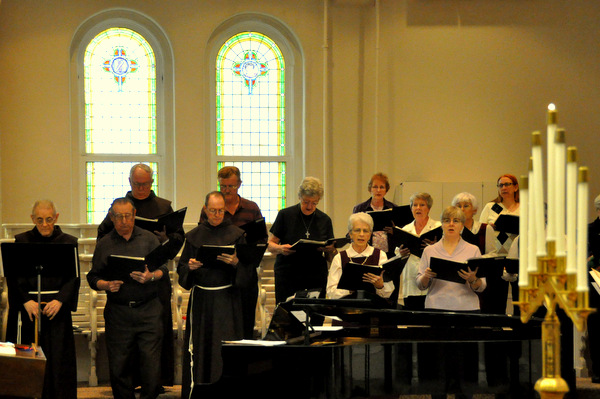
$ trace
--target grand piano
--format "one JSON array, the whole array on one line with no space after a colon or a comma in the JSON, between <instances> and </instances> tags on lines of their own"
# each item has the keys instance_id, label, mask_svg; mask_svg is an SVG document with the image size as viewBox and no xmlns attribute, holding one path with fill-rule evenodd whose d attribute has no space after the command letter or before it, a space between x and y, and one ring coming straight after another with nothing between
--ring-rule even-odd
<instances>
[{"instance_id":1,"label":"grand piano","mask_svg":"<svg viewBox=\"0 0 600 399\"><path fill-rule=\"evenodd\" d=\"M220 393L268 398L343 398L397 396L401 394L443 393L444 386L433 378L423 376L418 364L417 348L426 348L428 344L458 345L470 342L481 350L486 343L497 345L512 353L518 375L512 375L509 383L492 387L488 387L481 359L475 389L481 393L507 393L519 391L519 397L534 397L533 385L541 375L541 318L533 318L525 325L519 318L502 315L478 314L454 312L409 311L386 308L372 298L327 299L297 298L278 305L265 340L285 340L283 345L266 346L225 342L222 348L224 365L223 376L218 383ZM338 329L322 329L311 324L312 319L318 320L324 316L339 318ZM297 310L307 314L307 323L301 323L292 315Z\"/></svg>"}]
</instances>

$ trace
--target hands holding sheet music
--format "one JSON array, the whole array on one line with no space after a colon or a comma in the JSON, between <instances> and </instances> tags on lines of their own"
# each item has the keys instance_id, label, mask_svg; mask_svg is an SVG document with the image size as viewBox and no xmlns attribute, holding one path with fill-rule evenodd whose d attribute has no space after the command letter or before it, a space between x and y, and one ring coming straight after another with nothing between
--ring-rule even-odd
<instances>
[{"instance_id":1,"label":"hands holding sheet music","mask_svg":"<svg viewBox=\"0 0 600 399\"><path fill-rule=\"evenodd\" d=\"M217 255L216 260L220 261L233 266L238 266L239 260L235 251L233 254L224 253ZM191 272L192 271L196 270L203 266L203 263L194 258L190 258L188 262L188 266Z\"/></svg>"},{"instance_id":2,"label":"hands holding sheet music","mask_svg":"<svg viewBox=\"0 0 600 399\"><path fill-rule=\"evenodd\" d=\"M379 275L371 273L367 273L363 274L362 282L363 280L363 282L372 284L376 289L382 289L384 286L384 282L383 277L384 273L383 269L380 275Z\"/></svg>"},{"instance_id":3,"label":"hands holding sheet music","mask_svg":"<svg viewBox=\"0 0 600 399\"><path fill-rule=\"evenodd\" d=\"M133 280L138 282L142 284L162 278L162 272L158 270L154 272L150 272L146 264L144 272L136 271L130 272L130 276ZM160 276L156 275L156 272L161 273Z\"/></svg>"}]
</instances>

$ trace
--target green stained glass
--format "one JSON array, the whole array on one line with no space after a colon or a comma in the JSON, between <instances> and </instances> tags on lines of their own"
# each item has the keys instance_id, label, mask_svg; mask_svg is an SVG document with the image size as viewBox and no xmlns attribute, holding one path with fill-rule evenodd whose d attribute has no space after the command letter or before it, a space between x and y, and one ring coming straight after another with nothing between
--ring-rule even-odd
<instances>
[{"instance_id":1,"label":"green stained glass","mask_svg":"<svg viewBox=\"0 0 600 399\"><path fill-rule=\"evenodd\" d=\"M141 35L130 29L116 27L105 30L93 38L86 48L84 56L85 146L86 154L157 154L156 115L156 64L154 52L149 44Z\"/></svg>"},{"instance_id":2,"label":"green stained glass","mask_svg":"<svg viewBox=\"0 0 600 399\"><path fill-rule=\"evenodd\" d=\"M243 32L232 37L222 46L216 58L216 134L217 156L285 156L285 64L283 56L277 44L266 36L256 32Z\"/></svg>"}]
</instances>

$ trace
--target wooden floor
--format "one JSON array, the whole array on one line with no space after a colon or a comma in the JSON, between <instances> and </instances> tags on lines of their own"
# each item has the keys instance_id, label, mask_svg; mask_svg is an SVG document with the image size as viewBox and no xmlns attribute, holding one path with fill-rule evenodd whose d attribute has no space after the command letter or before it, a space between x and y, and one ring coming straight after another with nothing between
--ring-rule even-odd
<instances>
[{"instance_id":1,"label":"wooden floor","mask_svg":"<svg viewBox=\"0 0 600 399\"><path fill-rule=\"evenodd\" d=\"M590 378L577 378L577 396L568 395L572 398L574 397L584 399L600 399L600 384L592 384ZM88 387L84 385L80 385L78 389L78 399L107 399L113 397L110 386ZM165 393L158 396L159 399L179 399L181 395L181 386L165 387ZM402 395L394 397L400 399L428 399L430 395ZM475 395L473 399L494 399L494 395ZM391 395L388 399L392 399ZM381 399L385 398L377 398Z\"/></svg>"}]
</instances>

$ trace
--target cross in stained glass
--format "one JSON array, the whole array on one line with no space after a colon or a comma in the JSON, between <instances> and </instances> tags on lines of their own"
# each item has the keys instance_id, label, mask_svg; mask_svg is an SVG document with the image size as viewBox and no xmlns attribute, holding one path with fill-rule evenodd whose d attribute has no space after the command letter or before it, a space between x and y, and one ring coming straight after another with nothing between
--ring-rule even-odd
<instances>
[{"instance_id":1,"label":"cross in stained glass","mask_svg":"<svg viewBox=\"0 0 600 399\"><path fill-rule=\"evenodd\" d=\"M104 61L103 68L106 71L112 73L118 85L118 91L122 91L122 87L127 75L134 72L138 70L138 64L136 60L128 59L126 54L126 50L122 48L115 48L113 57L109 59Z\"/></svg>"},{"instance_id":2,"label":"cross in stained glass","mask_svg":"<svg viewBox=\"0 0 600 399\"><path fill-rule=\"evenodd\" d=\"M259 63L255 52L247 52L244 56L244 60L240 63L235 64L233 67L233 72L238 75L243 77L246 85L248 87L249 93L247 94L252 94L252 90L255 84L258 77L266 75L268 71L267 65L263 63Z\"/></svg>"}]
</instances>

